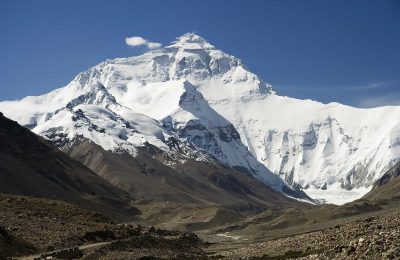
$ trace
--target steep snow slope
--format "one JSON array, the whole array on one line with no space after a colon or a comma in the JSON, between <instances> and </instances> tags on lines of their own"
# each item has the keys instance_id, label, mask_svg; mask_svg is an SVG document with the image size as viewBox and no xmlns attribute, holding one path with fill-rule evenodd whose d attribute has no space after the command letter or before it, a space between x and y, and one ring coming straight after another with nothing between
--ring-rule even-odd
<instances>
[{"instance_id":1,"label":"steep snow slope","mask_svg":"<svg viewBox=\"0 0 400 260\"><path fill-rule=\"evenodd\" d=\"M18 102L0 102L0 109L8 116L50 138L47 130L60 124L54 112L62 109L64 113L88 109L84 104L100 106L112 112L115 117L108 117L99 109L89 108L98 112L82 112L86 117L99 118L104 121L111 120L104 130L107 137L92 137L66 125L63 132L81 134L108 149L125 148L133 149L142 139L164 149L176 138L197 150L205 151L222 162L233 167L238 167L270 183L272 179L265 167L291 184L301 187L316 197L339 203L354 199L368 191L370 185L400 158L400 107L387 107L372 109L358 109L334 103L327 105L308 100L300 100L278 96L269 85L248 70L240 60L217 49L198 35L189 33L180 37L172 45L146 53L141 56L108 60L80 74L67 86L40 97L28 97ZM122 124L110 123L119 117L128 122L122 111L129 111L147 119L134 126L146 125L145 129L126 130ZM130 132L124 138L118 138L122 130ZM336 192L344 194L343 200L337 200ZM125 138L134 138L134 142ZM60 120L66 116L59 115ZM132 124L137 120L133 117Z\"/></svg>"},{"instance_id":2,"label":"steep snow slope","mask_svg":"<svg viewBox=\"0 0 400 260\"><path fill-rule=\"evenodd\" d=\"M304 195L294 190L260 163L254 157L241 142L240 137L232 125L211 108L208 103L191 83L183 79L176 79L165 82L151 82L144 87L139 83L138 79L132 79L126 85L113 87L110 81L102 80L102 70L103 62L99 69L95 67L86 72L79 74L68 86L39 97L29 97L17 102L4 102L0 104L0 108L9 116L17 120L37 133L51 140L63 149L67 149L76 139L83 138L88 139L108 150L118 153L127 150L131 155L136 156L138 147L149 144L169 153L170 157L175 158L175 162L167 162L172 168L176 162L191 158L202 161L212 162L217 160L244 173L255 177L277 190L294 197L304 197ZM117 96L117 101L110 92ZM23 113L19 108L24 107ZM123 81L114 80L119 83Z\"/></svg>"},{"instance_id":3,"label":"steep snow slope","mask_svg":"<svg viewBox=\"0 0 400 260\"><path fill-rule=\"evenodd\" d=\"M292 184L299 184L308 191L309 195L327 199L338 204L360 197L368 191L368 187L399 159L400 153L399 139L400 133L400 109L396 107L387 107L367 110L348 107L338 104L323 104L306 100L302 101L272 94L262 99L249 100L244 103L239 99L230 100L229 104L224 102L209 102L213 107L233 123L251 152L268 168ZM342 201L337 201L340 196Z\"/></svg>"}]
</instances>

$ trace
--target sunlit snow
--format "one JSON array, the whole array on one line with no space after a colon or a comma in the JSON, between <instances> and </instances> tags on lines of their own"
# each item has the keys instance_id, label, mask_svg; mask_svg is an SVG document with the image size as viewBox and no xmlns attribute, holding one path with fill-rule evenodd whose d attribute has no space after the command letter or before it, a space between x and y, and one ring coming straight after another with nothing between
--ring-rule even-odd
<instances>
[{"instance_id":1,"label":"sunlit snow","mask_svg":"<svg viewBox=\"0 0 400 260\"><path fill-rule=\"evenodd\" d=\"M370 109L359 109L335 103L323 104L315 101L294 99L276 94L270 85L248 70L240 60L219 50L196 34L189 33L180 37L169 46L146 53L141 56L108 60L81 73L66 86L42 96L25 98L19 101L0 101L0 111L37 133L61 141L67 137L71 140L78 135L84 136L108 150L127 149L134 155L138 146L149 143L167 151L166 137L176 136L180 141L193 144L198 151L203 150L230 166L242 167L264 182L281 187L284 183L278 180L278 176L290 184L303 188L311 197L337 204L341 204L359 197L366 193L373 182L400 159L400 107L385 107Z\"/></svg>"}]
</instances>

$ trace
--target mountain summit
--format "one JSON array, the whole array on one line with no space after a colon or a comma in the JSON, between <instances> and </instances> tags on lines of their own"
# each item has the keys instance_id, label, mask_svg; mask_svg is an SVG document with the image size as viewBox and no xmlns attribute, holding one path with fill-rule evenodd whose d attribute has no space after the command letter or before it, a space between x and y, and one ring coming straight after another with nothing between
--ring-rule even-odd
<instances>
[{"instance_id":1,"label":"mountain summit","mask_svg":"<svg viewBox=\"0 0 400 260\"><path fill-rule=\"evenodd\" d=\"M166 48L157 49L136 57L120 58L105 61L81 73L66 86L41 96L25 98L19 101L0 102L0 111L36 133L54 142L62 149L67 149L78 138L85 138L107 150L117 153L125 151L135 158L140 147L152 145L175 159L166 163L171 167L188 159L193 159L211 163L221 163L254 177L277 190L298 198L305 198L289 185L301 188L315 198L339 204L362 196L381 175L400 159L400 107L387 107L372 109L359 109L337 104L323 104L315 101L294 99L280 96L272 91L272 87L247 69L240 60L217 49L201 37L187 32Z\"/></svg>"},{"instance_id":2,"label":"mountain summit","mask_svg":"<svg viewBox=\"0 0 400 260\"><path fill-rule=\"evenodd\" d=\"M194 50L195 49L215 49L215 47L205 40L205 39L198 35L194 33L185 33L185 34L177 38L177 40L171 45L166 48L175 48L190 49Z\"/></svg>"}]
</instances>

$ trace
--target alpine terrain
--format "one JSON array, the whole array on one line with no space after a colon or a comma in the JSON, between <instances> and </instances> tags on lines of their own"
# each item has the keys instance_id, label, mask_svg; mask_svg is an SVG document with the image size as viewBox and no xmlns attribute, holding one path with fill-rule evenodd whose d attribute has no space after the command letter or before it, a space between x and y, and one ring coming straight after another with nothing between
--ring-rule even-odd
<instances>
[{"instance_id":1,"label":"alpine terrain","mask_svg":"<svg viewBox=\"0 0 400 260\"><path fill-rule=\"evenodd\" d=\"M6 118L0 112L0 193L24 195L64 201L74 204L86 209L99 212L115 220L119 221L128 220L141 213L133 204L134 198L124 191L117 188L80 163L72 159L64 153L54 148L52 144L17 124L17 123Z\"/></svg>"},{"instance_id":2,"label":"alpine terrain","mask_svg":"<svg viewBox=\"0 0 400 260\"><path fill-rule=\"evenodd\" d=\"M325 104L309 100L300 100L278 95L270 85L248 70L240 60L219 50L194 32L179 36L171 45L148 52L140 56L107 60L77 75L68 85L41 96L30 96L21 100L0 102L0 112L48 140L120 188L127 190L133 187L123 187L124 181L113 179L112 171L107 170L87 156L88 151L100 153L109 152L107 156L120 155L141 158L143 150L152 151L151 158L164 167L177 170L188 162L194 162L228 168L247 177L253 177L273 189L293 198L310 201L309 196L322 202L340 204L357 199L366 194L380 177L400 160L400 107L383 107L371 109L359 109L335 103Z\"/></svg>"}]
</instances>

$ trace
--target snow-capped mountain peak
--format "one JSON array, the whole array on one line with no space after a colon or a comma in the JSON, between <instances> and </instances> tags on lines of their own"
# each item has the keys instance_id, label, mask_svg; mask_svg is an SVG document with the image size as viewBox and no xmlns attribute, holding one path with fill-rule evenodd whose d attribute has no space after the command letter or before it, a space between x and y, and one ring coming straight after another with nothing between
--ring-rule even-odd
<instances>
[{"instance_id":1,"label":"snow-capped mountain peak","mask_svg":"<svg viewBox=\"0 0 400 260\"><path fill-rule=\"evenodd\" d=\"M185 34L177 38L178 39L171 44L171 45L167 46L167 48L173 48L191 50L207 49L207 50L211 49L215 49L215 47L205 40L205 39L198 35L194 33L185 33Z\"/></svg>"},{"instance_id":2,"label":"snow-capped mountain peak","mask_svg":"<svg viewBox=\"0 0 400 260\"><path fill-rule=\"evenodd\" d=\"M135 57L111 59L101 63L76 76L67 86L38 97L28 97L19 101L0 101L0 111L9 117L30 128L37 133L62 144L68 143L76 136L84 136L108 150L126 149L134 156L138 146L149 143L169 153L168 139L174 138L194 151L195 156L206 153L222 163L252 175L279 190L287 186L277 175L290 184L301 187L314 196L336 203L342 203L358 197L367 192L372 183L400 159L400 107L392 107L369 109L358 109L338 104L325 105L315 101L294 99L277 95L269 84L247 69L239 59L216 48L201 37L191 32L183 35L170 45ZM345 198L339 200L335 197L338 192L344 194Z\"/></svg>"}]
</instances>

